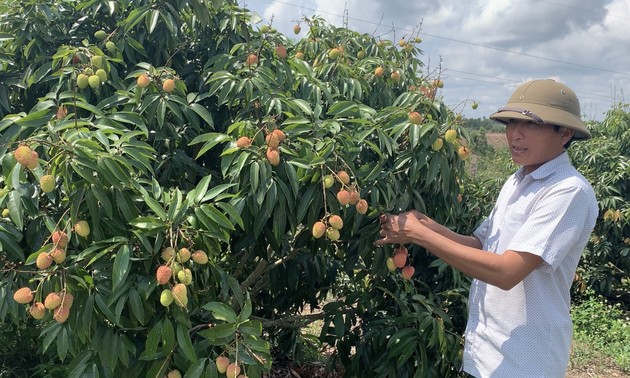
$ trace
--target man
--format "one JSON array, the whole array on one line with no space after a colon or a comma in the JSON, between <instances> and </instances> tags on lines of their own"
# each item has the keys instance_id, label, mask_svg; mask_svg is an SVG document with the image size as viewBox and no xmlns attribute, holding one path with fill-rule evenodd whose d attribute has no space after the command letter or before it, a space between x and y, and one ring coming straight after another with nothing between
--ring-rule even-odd
<instances>
[{"instance_id":1,"label":"man","mask_svg":"<svg viewBox=\"0 0 630 378\"><path fill-rule=\"evenodd\" d=\"M470 236L460 235L437 223L427 216L416 211L396 215L386 214L381 215L381 238L376 245L416 243L450 265L473 277L469 295L469 316L465 334L464 371L476 377L543 377L547 378L564 377L568 363L572 333L570 310L570 289L577 265L598 216L598 208L594 192L586 180L570 163L565 148L574 140L590 139L590 133L580 119L579 103L573 91L563 84L550 80L533 80L520 85L508 100L508 104L489 117L506 125L506 134L513 161L522 167L506 181L490 215Z\"/></svg>"}]
</instances>

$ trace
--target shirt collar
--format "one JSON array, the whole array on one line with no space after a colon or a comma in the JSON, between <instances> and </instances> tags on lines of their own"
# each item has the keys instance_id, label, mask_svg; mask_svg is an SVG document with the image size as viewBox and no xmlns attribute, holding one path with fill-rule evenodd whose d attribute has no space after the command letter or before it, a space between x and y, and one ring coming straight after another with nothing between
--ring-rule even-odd
<instances>
[{"instance_id":1,"label":"shirt collar","mask_svg":"<svg viewBox=\"0 0 630 378\"><path fill-rule=\"evenodd\" d=\"M535 180L543 179L556 172L563 166L570 164L568 154L566 150L553 159L545 163L539 167L530 174L531 178ZM528 175L525 172L524 167L521 167L516 173L516 178L520 181Z\"/></svg>"}]
</instances>

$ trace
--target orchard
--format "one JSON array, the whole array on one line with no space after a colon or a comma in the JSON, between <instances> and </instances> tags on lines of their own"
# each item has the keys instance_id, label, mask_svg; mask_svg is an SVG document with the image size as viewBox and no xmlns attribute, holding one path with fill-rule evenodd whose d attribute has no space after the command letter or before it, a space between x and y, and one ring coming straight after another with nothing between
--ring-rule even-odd
<instances>
[{"instance_id":1,"label":"orchard","mask_svg":"<svg viewBox=\"0 0 630 378\"><path fill-rule=\"evenodd\" d=\"M269 374L275 361L295 355L306 342L302 328L318 320L322 325L318 340L335 350L330 362L352 377L368 372L387 376L455 377L460 362L461 334L465 322L467 279L415 245L377 248L372 244L378 236L378 215L384 211L422 210L446 225L473 216L462 201L464 164L470 153L460 118L440 100L439 91L446 84L436 72L428 72L420 58L421 38L409 38L402 44L332 26L317 17L301 19L293 30L307 32L302 40L291 40L268 25L251 24L249 11L228 0L111 1L106 3L84 0L64 4L42 1L17 7L4 0L0 93L0 243L0 319L3 323L28 324L39 334L39 353L63 365L68 376L95 375L170 377L261 377Z\"/></svg>"}]
</instances>

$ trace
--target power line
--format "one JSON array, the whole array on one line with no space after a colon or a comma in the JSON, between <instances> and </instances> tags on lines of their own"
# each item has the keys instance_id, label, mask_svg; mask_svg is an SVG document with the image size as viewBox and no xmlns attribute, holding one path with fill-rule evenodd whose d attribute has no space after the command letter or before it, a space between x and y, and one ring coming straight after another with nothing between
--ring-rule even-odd
<instances>
[{"instance_id":1,"label":"power line","mask_svg":"<svg viewBox=\"0 0 630 378\"><path fill-rule=\"evenodd\" d=\"M471 42L424 32L420 32L420 34L438 39L485 48L505 53L517 55L562 64L599 71L617 74L626 76L630 76L630 73L576 63L564 61L526 53L500 48L493 46ZM337 17L345 17L336 13L324 11L304 6L297 5L279 0L273 0L277 3L301 9L304 9L312 11ZM372 25L379 26L383 24L354 17L344 16L348 19ZM412 33L414 31L407 29L402 30ZM560 4L554 3L555 6Z\"/></svg>"}]
</instances>

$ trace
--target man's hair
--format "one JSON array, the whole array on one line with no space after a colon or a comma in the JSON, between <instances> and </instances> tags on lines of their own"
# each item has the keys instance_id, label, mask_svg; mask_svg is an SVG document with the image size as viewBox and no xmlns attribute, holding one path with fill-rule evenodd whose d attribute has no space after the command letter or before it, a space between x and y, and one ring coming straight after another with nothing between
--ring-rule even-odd
<instances>
[{"instance_id":1,"label":"man's hair","mask_svg":"<svg viewBox=\"0 0 630 378\"><path fill-rule=\"evenodd\" d=\"M563 145L565 150L568 149L572 142L574 138L573 137ZM555 133L560 131L560 126L556 125L553 125ZM575 134L574 135L575 137Z\"/></svg>"}]
</instances>

